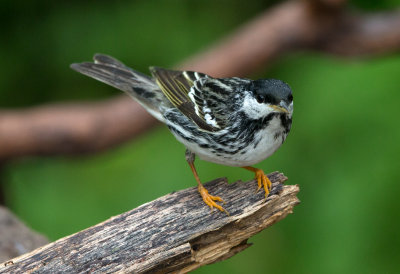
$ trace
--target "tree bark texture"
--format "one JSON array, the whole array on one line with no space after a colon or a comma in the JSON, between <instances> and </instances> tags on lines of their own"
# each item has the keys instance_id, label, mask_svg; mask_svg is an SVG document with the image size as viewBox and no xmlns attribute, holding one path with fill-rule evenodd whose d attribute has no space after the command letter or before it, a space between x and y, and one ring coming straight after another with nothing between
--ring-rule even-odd
<instances>
[{"instance_id":1,"label":"tree bark texture","mask_svg":"<svg viewBox=\"0 0 400 274\"><path fill-rule=\"evenodd\" d=\"M299 190L299 186L291 185L285 186L281 183L288 179L281 173L275 172L268 175L273 184L271 193L266 200L262 191L256 193L257 185L254 180L244 183L239 181L228 185L226 179L217 179L205 185L211 194L221 196L226 202L225 207L231 215L215 210L211 211L203 202L195 187L172 193L145 204L133 210L111 218L97 225L39 248L29 253L0 264L0 273L93 273L127 272L132 273L185 273L206 264L224 260L249 247L248 238L286 217L299 202L296 196Z\"/></svg>"}]
</instances>

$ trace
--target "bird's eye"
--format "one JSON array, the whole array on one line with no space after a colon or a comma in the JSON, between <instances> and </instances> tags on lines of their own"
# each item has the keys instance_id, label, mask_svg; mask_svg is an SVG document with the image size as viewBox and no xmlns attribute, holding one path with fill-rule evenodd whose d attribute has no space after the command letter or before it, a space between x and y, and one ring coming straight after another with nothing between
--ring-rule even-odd
<instances>
[{"instance_id":1,"label":"bird's eye","mask_svg":"<svg viewBox=\"0 0 400 274\"><path fill-rule=\"evenodd\" d=\"M288 97L288 101L290 102L293 101L293 97L291 93Z\"/></svg>"},{"instance_id":2,"label":"bird's eye","mask_svg":"<svg viewBox=\"0 0 400 274\"><path fill-rule=\"evenodd\" d=\"M257 102L261 104L262 103L263 103L265 98L263 96L259 95L257 95L256 98Z\"/></svg>"}]
</instances>

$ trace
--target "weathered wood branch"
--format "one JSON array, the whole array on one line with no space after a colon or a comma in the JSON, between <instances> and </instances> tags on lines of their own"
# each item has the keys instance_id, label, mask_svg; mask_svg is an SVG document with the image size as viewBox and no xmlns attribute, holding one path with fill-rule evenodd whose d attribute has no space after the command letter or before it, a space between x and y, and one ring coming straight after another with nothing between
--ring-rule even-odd
<instances>
[{"instance_id":1,"label":"weathered wood branch","mask_svg":"<svg viewBox=\"0 0 400 274\"><path fill-rule=\"evenodd\" d=\"M287 178L281 173L276 172L269 175L273 185L271 194L265 202L262 190L255 194L257 185L254 181L228 184L225 179L218 179L206 184L211 193L221 196L227 203L224 207L230 212L230 216L215 210L211 212L201 199L195 187L172 193L82 231L37 249L27 254L0 264L0 273L23 273L35 271L35 273L87 273L91 272L102 273L118 272L147 273L187 272L203 265L227 259L248 247L247 239L287 216L299 202L296 196L299 190L298 186L286 186L282 184Z\"/></svg>"}]
</instances>

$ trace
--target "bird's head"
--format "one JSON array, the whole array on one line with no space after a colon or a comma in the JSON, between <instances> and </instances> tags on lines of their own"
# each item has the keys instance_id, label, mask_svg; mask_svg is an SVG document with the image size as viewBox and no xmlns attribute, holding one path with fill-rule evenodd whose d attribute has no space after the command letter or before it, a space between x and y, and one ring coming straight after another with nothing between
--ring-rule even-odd
<instances>
[{"instance_id":1,"label":"bird's head","mask_svg":"<svg viewBox=\"0 0 400 274\"><path fill-rule=\"evenodd\" d=\"M259 119L265 117L271 113L278 113L285 114L290 117L292 116L293 108L293 101L292 90L287 84L280 80L272 79L261 79L252 81L245 87L245 95L243 105L243 110L250 119Z\"/></svg>"}]
</instances>

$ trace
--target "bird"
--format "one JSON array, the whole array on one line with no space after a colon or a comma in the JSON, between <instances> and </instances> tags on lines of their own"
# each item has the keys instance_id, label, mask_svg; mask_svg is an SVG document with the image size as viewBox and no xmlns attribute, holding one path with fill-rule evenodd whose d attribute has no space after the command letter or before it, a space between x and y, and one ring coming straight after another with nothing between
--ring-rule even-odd
<instances>
[{"instance_id":1,"label":"bird","mask_svg":"<svg viewBox=\"0 0 400 274\"><path fill-rule=\"evenodd\" d=\"M257 191L263 188L265 192L265 199L270 194L271 182L263 170L252 166L269 157L283 144L291 128L293 109L293 97L291 88L287 83L276 79L262 79L254 80L236 77L226 78L216 78L201 72L165 69L160 67L150 67L151 77L127 66L118 60L110 56L102 54L94 54L94 62L86 62L70 64L72 69L123 91L133 98L158 120L165 124L178 141L186 147L185 157L197 182L198 191L204 202L208 206L229 214L220 203L225 203L222 197L211 195L202 184L194 164L196 156L205 161L223 165L243 168L254 173L258 186Z\"/></svg>"}]
</instances>

